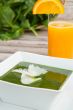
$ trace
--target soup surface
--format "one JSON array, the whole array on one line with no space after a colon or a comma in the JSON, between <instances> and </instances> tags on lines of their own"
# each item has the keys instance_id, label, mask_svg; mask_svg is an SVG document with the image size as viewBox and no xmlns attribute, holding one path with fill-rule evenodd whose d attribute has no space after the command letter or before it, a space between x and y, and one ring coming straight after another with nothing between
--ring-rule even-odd
<instances>
[{"instance_id":1,"label":"soup surface","mask_svg":"<svg viewBox=\"0 0 73 110\"><path fill-rule=\"evenodd\" d=\"M6 81L12 83L20 85L33 87L42 88L50 89L59 90L59 89L64 82L66 80L67 76L65 73L61 73L52 71L52 69L50 70L49 68L51 67L41 65L35 64L25 62L21 62L5 74L4 75L0 77L0 80ZM36 70L38 67L40 69L41 67L41 71L43 69L47 71L48 72L39 74L37 72L38 76L33 76L34 78L35 79L39 78L39 80L34 80L33 82L28 84L24 83L21 82L21 78L22 74L21 71L18 70L28 70L29 65L31 65L35 66ZM29 77L31 77L30 75ZM53 69L54 71L54 68ZM18 71L15 71L16 70Z\"/></svg>"}]
</instances>

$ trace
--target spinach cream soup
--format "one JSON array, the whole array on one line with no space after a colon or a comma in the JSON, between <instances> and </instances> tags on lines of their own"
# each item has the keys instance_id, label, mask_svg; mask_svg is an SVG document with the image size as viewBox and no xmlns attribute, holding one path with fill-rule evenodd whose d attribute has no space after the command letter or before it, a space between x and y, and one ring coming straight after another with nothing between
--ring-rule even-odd
<instances>
[{"instance_id":1,"label":"spinach cream soup","mask_svg":"<svg viewBox=\"0 0 73 110\"><path fill-rule=\"evenodd\" d=\"M59 89L64 82L66 80L67 76L64 71L64 73L63 74L63 70L51 67L46 66L42 65L29 63L25 62L21 62L5 74L4 75L0 77L0 80L6 81L12 83L14 83L20 85L33 87L42 88L50 89L59 90ZM24 74L27 73L26 75ZM21 75L23 74L24 76ZM55 70L59 70L57 71ZM22 77L22 81L21 79ZM27 81L26 79L27 77ZM60 70L60 73L59 71ZM39 73L41 74L38 74Z\"/></svg>"}]
</instances>

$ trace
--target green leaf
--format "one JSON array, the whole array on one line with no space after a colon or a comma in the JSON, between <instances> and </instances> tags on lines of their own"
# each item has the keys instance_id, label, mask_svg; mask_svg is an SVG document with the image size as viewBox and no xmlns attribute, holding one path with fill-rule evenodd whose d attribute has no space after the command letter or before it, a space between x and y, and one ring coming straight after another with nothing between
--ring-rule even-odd
<instances>
[{"instance_id":1,"label":"green leaf","mask_svg":"<svg viewBox=\"0 0 73 110\"><path fill-rule=\"evenodd\" d=\"M47 28L48 24L48 20L44 20L43 22L43 26L44 24Z\"/></svg>"},{"instance_id":2,"label":"green leaf","mask_svg":"<svg viewBox=\"0 0 73 110\"><path fill-rule=\"evenodd\" d=\"M12 22L15 16L14 12L12 10L9 6L1 6L0 9L0 23L4 26L5 26L9 27L7 26L12 27Z\"/></svg>"},{"instance_id":3,"label":"green leaf","mask_svg":"<svg viewBox=\"0 0 73 110\"><path fill-rule=\"evenodd\" d=\"M0 39L3 40L11 40L12 38L11 39L11 34L10 34L6 32L7 33L4 33L0 34Z\"/></svg>"},{"instance_id":4,"label":"green leaf","mask_svg":"<svg viewBox=\"0 0 73 110\"><path fill-rule=\"evenodd\" d=\"M23 0L8 0L8 4L19 3L23 3L25 1Z\"/></svg>"},{"instance_id":5,"label":"green leaf","mask_svg":"<svg viewBox=\"0 0 73 110\"><path fill-rule=\"evenodd\" d=\"M22 22L22 26L27 29L28 28L30 28L30 25L29 20L26 20Z\"/></svg>"},{"instance_id":6,"label":"green leaf","mask_svg":"<svg viewBox=\"0 0 73 110\"><path fill-rule=\"evenodd\" d=\"M14 39L17 39L18 38L22 35L23 31L23 28L20 28L16 30L17 31L12 32L12 36L10 36Z\"/></svg>"}]
</instances>

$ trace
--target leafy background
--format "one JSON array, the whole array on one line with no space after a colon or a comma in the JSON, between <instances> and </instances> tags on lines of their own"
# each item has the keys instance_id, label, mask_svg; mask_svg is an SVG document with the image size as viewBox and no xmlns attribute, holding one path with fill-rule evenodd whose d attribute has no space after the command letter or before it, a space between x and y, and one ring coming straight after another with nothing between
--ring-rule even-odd
<instances>
[{"instance_id":1,"label":"leafy background","mask_svg":"<svg viewBox=\"0 0 73 110\"><path fill-rule=\"evenodd\" d=\"M48 15L33 15L32 12L32 8L36 0L0 0L0 38L1 40L5 40L16 39L20 37L23 32L28 30L29 32L29 30L33 32L36 36L37 35L37 31L35 30L40 29L42 29L39 27L43 26L47 27L48 21ZM55 15L50 15L50 20L54 19L57 16Z\"/></svg>"}]
</instances>

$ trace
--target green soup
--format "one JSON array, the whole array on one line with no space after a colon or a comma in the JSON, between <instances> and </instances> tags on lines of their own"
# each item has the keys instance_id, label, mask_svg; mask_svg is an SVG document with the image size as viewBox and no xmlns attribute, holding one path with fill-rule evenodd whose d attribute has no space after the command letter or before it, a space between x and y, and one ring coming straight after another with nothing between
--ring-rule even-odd
<instances>
[{"instance_id":1,"label":"green soup","mask_svg":"<svg viewBox=\"0 0 73 110\"><path fill-rule=\"evenodd\" d=\"M55 68L48 69L51 67L41 65L35 64L33 65L37 65L43 68L47 68L48 72L45 74L41 74L43 75L37 76L41 78L41 80L39 80L33 83L26 85L27 84L22 84L20 80L21 78L21 73L15 72L12 71L15 69L19 69L19 68L23 69L26 68L27 69L29 65L30 64L32 63L20 62L22 63L20 63L13 68L5 74L4 75L0 77L0 80L6 81L12 83L20 85L33 87L42 88L50 89L59 90L59 89L64 82L66 80L67 76L66 74L61 72L62 73L56 72L54 72L54 70Z\"/></svg>"}]
</instances>

